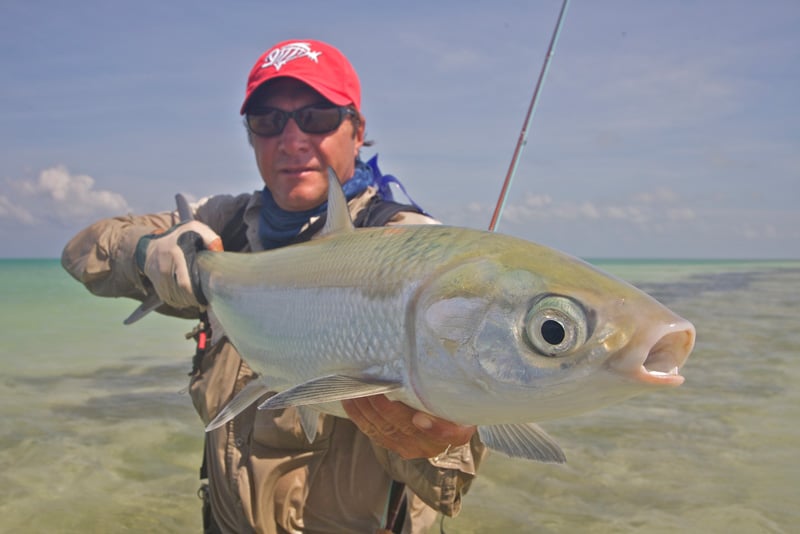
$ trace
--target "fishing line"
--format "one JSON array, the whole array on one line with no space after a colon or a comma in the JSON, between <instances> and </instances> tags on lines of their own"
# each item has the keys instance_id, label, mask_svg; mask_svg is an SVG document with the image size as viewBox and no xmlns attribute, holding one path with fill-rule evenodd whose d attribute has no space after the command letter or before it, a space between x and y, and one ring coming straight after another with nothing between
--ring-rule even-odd
<instances>
[{"instance_id":1,"label":"fishing line","mask_svg":"<svg viewBox=\"0 0 800 534\"><path fill-rule=\"evenodd\" d=\"M526 143L528 130L531 123L538 99L539 93L547 73L552 55L554 54L555 46L559 36L569 0L564 0L549 45L533 94L521 132L507 173L489 227L489 231L494 231L503 211L506 201L509 189L518 165L519 160L522 150Z\"/></svg>"}]
</instances>

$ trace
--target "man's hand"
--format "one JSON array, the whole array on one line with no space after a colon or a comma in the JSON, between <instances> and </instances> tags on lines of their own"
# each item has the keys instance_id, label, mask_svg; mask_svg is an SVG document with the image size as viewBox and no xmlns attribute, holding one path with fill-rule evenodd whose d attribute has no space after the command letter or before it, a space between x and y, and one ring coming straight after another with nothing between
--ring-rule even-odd
<instances>
[{"instance_id":1,"label":"man's hand","mask_svg":"<svg viewBox=\"0 0 800 534\"><path fill-rule=\"evenodd\" d=\"M453 447L464 445L469 442L476 431L476 426L462 426L414 409L400 402L390 401L384 394L343 401L342 405L350 418L362 432L381 447L392 450L405 459L424 458L433 458L443 454Z\"/></svg>"},{"instance_id":2,"label":"man's hand","mask_svg":"<svg viewBox=\"0 0 800 534\"><path fill-rule=\"evenodd\" d=\"M190 272L193 266L194 256L198 250L206 249L214 251L223 251L221 238L206 225L198 221L191 221L174 226L164 233L145 236L141 239L137 248L136 261L140 269L150 281L155 291L164 303L177 309L198 307L206 303L199 287L199 282Z\"/></svg>"}]
</instances>

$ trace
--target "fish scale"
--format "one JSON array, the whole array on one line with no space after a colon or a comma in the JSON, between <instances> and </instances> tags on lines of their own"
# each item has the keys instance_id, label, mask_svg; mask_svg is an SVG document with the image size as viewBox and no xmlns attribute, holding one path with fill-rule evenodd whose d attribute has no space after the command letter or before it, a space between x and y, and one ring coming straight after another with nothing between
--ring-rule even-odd
<instances>
[{"instance_id":1,"label":"fish scale","mask_svg":"<svg viewBox=\"0 0 800 534\"><path fill-rule=\"evenodd\" d=\"M247 273L236 281L235 287L212 275L206 284L213 297L213 312L226 327L226 332L243 353L255 355L253 369L282 384L313 370L317 373L331 373L384 365L391 369L400 368L408 350L406 316L409 295L420 284L420 258L436 255L435 262L442 262L446 247L432 245L426 238L428 226L399 232L385 229L369 229L380 245L364 258L362 240L341 239L333 243L320 240L264 254L230 255L213 254L214 270ZM303 288L287 286L286 280L290 275L307 281ZM410 255L402 253L415 243L426 243L425 250ZM240 309L252 310L247 319L232 319ZM291 254L276 254L288 250ZM269 316L269 322L259 320Z\"/></svg>"}]
</instances>

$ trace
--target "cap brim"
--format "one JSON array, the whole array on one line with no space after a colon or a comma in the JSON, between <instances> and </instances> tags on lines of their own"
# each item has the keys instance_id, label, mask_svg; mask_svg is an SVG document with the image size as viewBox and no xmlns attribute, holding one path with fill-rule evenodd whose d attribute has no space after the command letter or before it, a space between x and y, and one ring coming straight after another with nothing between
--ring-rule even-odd
<instances>
[{"instance_id":1,"label":"cap brim","mask_svg":"<svg viewBox=\"0 0 800 534\"><path fill-rule=\"evenodd\" d=\"M281 74L269 78L263 81L257 86L250 91L242 105L240 111L240 115L244 115L248 103L253 95L263 87L274 80L282 78L289 78L294 79L309 86L317 92L324 98L333 104L339 106L344 106L354 104L350 98L332 89L320 81L306 78L290 74Z\"/></svg>"}]
</instances>

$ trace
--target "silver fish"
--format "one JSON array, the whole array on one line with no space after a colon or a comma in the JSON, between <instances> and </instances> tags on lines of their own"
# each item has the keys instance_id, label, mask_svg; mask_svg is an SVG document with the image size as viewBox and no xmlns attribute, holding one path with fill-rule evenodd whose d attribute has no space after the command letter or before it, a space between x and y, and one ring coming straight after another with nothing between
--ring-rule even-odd
<instances>
[{"instance_id":1,"label":"silver fish","mask_svg":"<svg viewBox=\"0 0 800 534\"><path fill-rule=\"evenodd\" d=\"M535 422L582 413L628 398L647 390L680 385L684 379L679 373L694 345L695 327L641 291L571 256L518 238L464 228L433 225L354 229L339 182L330 170L327 222L319 237L309 242L262 253L200 252L197 258L203 291L213 313L243 358L259 375L210 422L208 430L222 425L268 392L278 392L259 405L262 410L300 406L301 423L310 442L317 433L317 410L345 417L340 400L380 394L456 423L477 425L484 444L511 456L550 462L564 462L563 451Z\"/></svg>"}]
</instances>

